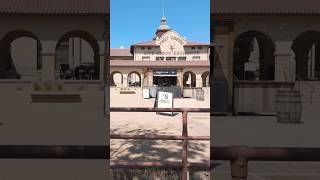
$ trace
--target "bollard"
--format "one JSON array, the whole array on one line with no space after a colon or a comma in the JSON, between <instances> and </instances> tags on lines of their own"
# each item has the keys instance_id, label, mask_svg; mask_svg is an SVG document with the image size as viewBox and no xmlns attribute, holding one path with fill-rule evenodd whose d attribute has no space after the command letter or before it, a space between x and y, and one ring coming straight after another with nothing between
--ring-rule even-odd
<instances>
[{"instance_id":1,"label":"bollard","mask_svg":"<svg viewBox=\"0 0 320 180\"><path fill-rule=\"evenodd\" d=\"M240 156L235 160L231 161L231 172L232 180L247 180L248 168L248 162L246 158L242 156Z\"/></svg>"}]
</instances>

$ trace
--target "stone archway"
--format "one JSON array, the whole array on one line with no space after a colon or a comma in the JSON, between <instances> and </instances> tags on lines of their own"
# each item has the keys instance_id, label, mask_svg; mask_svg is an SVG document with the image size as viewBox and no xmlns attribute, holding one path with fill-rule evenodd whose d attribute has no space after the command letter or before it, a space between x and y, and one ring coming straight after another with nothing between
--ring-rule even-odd
<instances>
[{"instance_id":1,"label":"stone archway","mask_svg":"<svg viewBox=\"0 0 320 180\"><path fill-rule=\"evenodd\" d=\"M184 73L183 76L183 86L186 87L196 87L196 77L195 73L191 72L192 71L188 71Z\"/></svg>"},{"instance_id":2,"label":"stone archway","mask_svg":"<svg viewBox=\"0 0 320 180\"><path fill-rule=\"evenodd\" d=\"M24 30L16 30L10 32L1 39L0 46L0 79L17 79L26 78L28 79L33 78L37 78L37 70L42 70L42 58L41 54L42 48L40 41L34 34L28 31Z\"/></svg>"},{"instance_id":3,"label":"stone archway","mask_svg":"<svg viewBox=\"0 0 320 180\"><path fill-rule=\"evenodd\" d=\"M141 81L142 81L140 73L136 71L133 71L129 73L127 79L127 83L129 87L133 86L136 87L140 87L141 85Z\"/></svg>"},{"instance_id":4,"label":"stone archway","mask_svg":"<svg viewBox=\"0 0 320 180\"><path fill-rule=\"evenodd\" d=\"M99 51L99 46L98 42L93 35L87 32L78 30L68 32L61 37L58 42L56 46L55 65L56 75L56 79L91 79L95 80L99 79L100 63Z\"/></svg>"},{"instance_id":5,"label":"stone archway","mask_svg":"<svg viewBox=\"0 0 320 180\"><path fill-rule=\"evenodd\" d=\"M242 80L274 80L275 72L275 59L274 55L275 49L275 45L271 38L270 38L265 34L259 31L250 31L252 30L242 33L236 38L234 48L234 61L233 59L234 67L234 74L237 79Z\"/></svg>"},{"instance_id":6,"label":"stone archway","mask_svg":"<svg viewBox=\"0 0 320 180\"><path fill-rule=\"evenodd\" d=\"M202 87L210 87L210 75L209 77L210 73L211 72L207 71L205 72L201 75L202 81Z\"/></svg>"},{"instance_id":7,"label":"stone archway","mask_svg":"<svg viewBox=\"0 0 320 180\"><path fill-rule=\"evenodd\" d=\"M123 74L119 71L113 71L110 76L111 80L110 81L110 86L119 86L123 85Z\"/></svg>"},{"instance_id":8,"label":"stone archway","mask_svg":"<svg viewBox=\"0 0 320 180\"><path fill-rule=\"evenodd\" d=\"M295 38L291 47L295 54L296 66L296 75L297 75L296 79L299 80L320 80L320 32L318 31L307 31L302 33L297 37Z\"/></svg>"}]
</instances>

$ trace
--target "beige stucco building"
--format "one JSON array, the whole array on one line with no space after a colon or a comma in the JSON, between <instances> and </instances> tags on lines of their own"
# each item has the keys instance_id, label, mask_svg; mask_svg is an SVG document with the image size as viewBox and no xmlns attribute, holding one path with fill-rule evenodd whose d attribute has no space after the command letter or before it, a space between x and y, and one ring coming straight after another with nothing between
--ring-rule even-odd
<instances>
[{"instance_id":1,"label":"beige stucco building","mask_svg":"<svg viewBox=\"0 0 320 180\"><path fill-rule=\"evenodd\" d=\"M137 87L162 86L178 86L182 90L185 88L196 88L209 87L209 69L210 65L209 60L209 43L193 42L189 41L173 30L166 24L166 18L163 17L153 39L149 41L141 42L131 45L130 49L118 48L120 49L110 49L111 57L110 65L111 81L110 79L111 86L125 87L129 87L133 86Z\"/></svg>"},{"instance_id":2,"label":"beige stucco building","mask_svg":"<svg viewBox=\"0 0 320 180\"><path fill-rule=\"evenodd\" d=\"M276 93L279 88L294 88L300 91L302 96L302 100L307 102L312 101L317 93L317 89L319 89L320 45L320 9L316 6L311 5L316 1L309 2L297 1L292 3L276 1L259 1L247 0L243 1L223 0L219 0L214 3L212 17L215 22L214 32L215 56L213 92L217 92L213 95L213 108L219 112L231 112L236 113L243 112L274 113Z\"/></svg>"},{"instance_id":3,"label":"beige stucco building","mask_svg":"<svg viewBox=\"0 0 320 180\"><path fill-rule=\"evenodd\" d=\"M66 154L64 150L66 146L82 147L87 145L105 147L107 143L108 117L104 113L105 106L104 98L103 83L104 62L106 58L106 45L107 39L106 24L108 24L106 0L23 0L12 1L0 0L0 109L1 119L0 146L13 145L28 154L23 145L30 145L30 152L39 152L39 146L47 147L47 152L54 152L52 145L60 145L59 154ZM15 158L0 162L1 173L0 179L31 179L35 180L74 179L106 179L107 168L105 159L88 160L82 159L36 159L36 154L29 153L29 158L23 159Z\"/></svg>"},{"instance_id":4,"label":"beige stucco building","mask_svg":"<svg viewBox=\"0 0 320 180\"><path fill-rule=\"evenodd\" d=\"M0 79L17 79L29 81L40 80L74 80L85 79L102 80L103 69L103 65L105 57L105 42L106 14L104 1L95 1L88 7L84 7L85 2L78 3L77 7L69 7L61 2L56 2L58 8L50 8L50 4L46 1L39 4L32 2L23 1L19 4L3 2L0 11L0 20L2 24L0 30ZM82 75L76 74L76 68L82 65L90 65L93 67L90 75ZM90 21L90 25L86 24Z\"/></svg>"}]
</instances>

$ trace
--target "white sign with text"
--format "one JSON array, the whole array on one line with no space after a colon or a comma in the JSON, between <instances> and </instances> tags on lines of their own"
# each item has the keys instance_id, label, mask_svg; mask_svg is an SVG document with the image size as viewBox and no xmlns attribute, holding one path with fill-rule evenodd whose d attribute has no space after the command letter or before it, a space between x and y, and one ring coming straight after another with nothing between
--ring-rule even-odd
<instances>
[{"instance_id":1,"label":"white sign with text","mask_svg":"<svg viewBox=\"0 0 320 180\"><path fill-rule=\"evenodd\" d=\"M158 92L157 103L157 107L160 108L173 108L173 93L168 92L164 92L160 91ZM166 114L169 113L171 114L169 115L173 115L173 112L161 112Z\"/></svg>"}]
</instances>

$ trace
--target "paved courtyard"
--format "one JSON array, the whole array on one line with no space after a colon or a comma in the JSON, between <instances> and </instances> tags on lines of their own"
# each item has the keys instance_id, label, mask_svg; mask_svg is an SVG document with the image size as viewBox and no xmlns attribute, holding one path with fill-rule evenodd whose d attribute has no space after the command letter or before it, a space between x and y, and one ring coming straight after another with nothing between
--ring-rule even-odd
<instances>
[{"instance_id":1,"label":"paved courtyard","mask_svg":"<svg viewBox=\"0 0 320 180\"><path fill-rule=\"evenodd\" d=\"M181 112L173 116L159 115L153 112L111 112L111 121L110 125L111 133L123 134L146 135L150 134L167 135L181 135L182 131L182 125ZM181 160L181 141L168 141L146 140L111 140L111 159L139 161L177 161ZM149 99L142 99L142 90L136 90L136 94L120 94L118 90L112 89L110 93L111 97L111 107L153 107L155 98ZM209 136L210 132L210 126L209 113L189 113L188 118L188 131L190 136ZM189 161L194 162L208 162L210 155L210 143L206 141L189 141ZM207 96L204 101L198 101L192 98L184 99L174 99L174 107L205 108L209 108L209 96Z\"/></svg>"}]
</instances>

